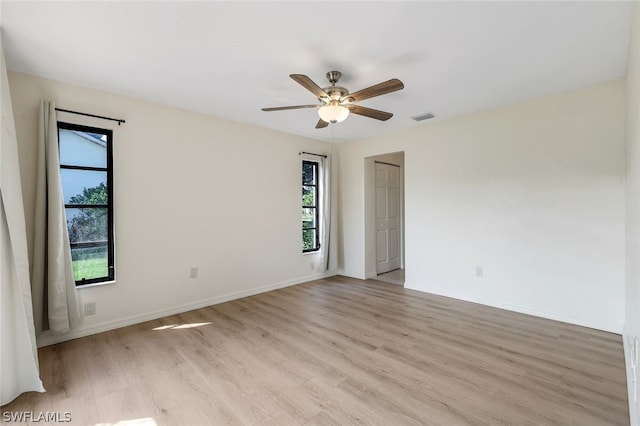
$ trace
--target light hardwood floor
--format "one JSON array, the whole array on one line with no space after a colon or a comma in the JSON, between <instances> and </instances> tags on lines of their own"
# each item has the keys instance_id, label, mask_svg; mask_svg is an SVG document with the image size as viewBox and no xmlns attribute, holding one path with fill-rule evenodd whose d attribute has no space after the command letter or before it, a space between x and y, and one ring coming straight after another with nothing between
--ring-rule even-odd
<instances>
[{"instance_id":1,"label":"light hardwood floor","mask_svg":"<svg viewBox=\"0 0 640 426\"><path fill-rule=\"evenodd\" d=\"M413 291L385 283L337 277L320 280L51 346L40 350L41 372L47 394L25 393L1 411L70 411L74 424L112 424L139 419L137 424L164 425L208 425L231 424L262 425L316 424L457 425L624 425L629 423L622 341L617 335Z\"/></svg>"},{"instance_id":2,"label":"light hardwood floor","mask_svg":"<svg viewBox=\"0 0 640 426\"><path fill-rule=\"evenodd\" d=\"M374 279L378 281L382 281L387 283L399 285L404 286L405 280L405 273L404 269L398 269L385 273L377 275Z\"/></svg>"}]
</instances>

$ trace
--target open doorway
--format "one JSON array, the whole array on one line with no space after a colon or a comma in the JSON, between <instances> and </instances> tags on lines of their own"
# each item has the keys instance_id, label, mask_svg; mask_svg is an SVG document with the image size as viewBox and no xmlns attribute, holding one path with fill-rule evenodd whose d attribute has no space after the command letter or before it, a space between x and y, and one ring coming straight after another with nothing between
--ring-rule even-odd
<instances>
[{"instance_id":1,"label":"open doorway","mask_svg":"<svg viewBox=\"0 0 640 426\"><path fill-rule=\"evenodd\" d=\"M397 152L365 158L365 231L366 250L365 261L367 273L367 278L372 278L393 284L404 285L405 280L404 257L404 152Z\"/></svg>"}]
</instances>

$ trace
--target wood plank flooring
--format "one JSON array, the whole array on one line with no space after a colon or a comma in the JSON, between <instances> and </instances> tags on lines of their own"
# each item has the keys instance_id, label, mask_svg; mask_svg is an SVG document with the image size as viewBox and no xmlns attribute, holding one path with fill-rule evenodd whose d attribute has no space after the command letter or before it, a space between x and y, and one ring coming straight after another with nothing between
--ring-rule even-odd
<instances>
[{"instance_id":1,"label":"wood plank flooring","mask_svg":"<svg viewBox=\"0 0 640 426\"><path fill-rule=\"evenodd\" d=\"M409 290L381 282L332 277L51 346L40 349L41 376L48 393L27 393L3 408L2 412L71 412L72 424L201 425L348 425L629 425L625 372L621 336Z\"/></svg>"}]
</instances>

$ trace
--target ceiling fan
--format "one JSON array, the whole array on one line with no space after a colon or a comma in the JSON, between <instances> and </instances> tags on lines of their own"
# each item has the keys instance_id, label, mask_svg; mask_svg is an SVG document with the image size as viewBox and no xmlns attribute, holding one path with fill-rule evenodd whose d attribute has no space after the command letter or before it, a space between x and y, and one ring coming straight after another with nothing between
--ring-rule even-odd
<instances>
[{"instance_id":1,"label":"ceiling fan","mask_svg":"<svg viewBox=\"0 0 640 426\"><path fill-rule=\"evenodd\" d=\"M315 127L320 128L326 127L331 123L338 123L345 120L350 113L385 121L391 118L394 114L357 105L354 103L367 99L403 89L404 85L401 81L395 78L352 93L345 88L337 85L342 73L338 71L329 71L326 76L332 86L321 88L306 75L298 74L290 74L291 78L315 95L321 104L315 105L303 105L263 108L262 111L274 111L309 108L317 108L320 118Z\"/></svg>"}]
</instances>

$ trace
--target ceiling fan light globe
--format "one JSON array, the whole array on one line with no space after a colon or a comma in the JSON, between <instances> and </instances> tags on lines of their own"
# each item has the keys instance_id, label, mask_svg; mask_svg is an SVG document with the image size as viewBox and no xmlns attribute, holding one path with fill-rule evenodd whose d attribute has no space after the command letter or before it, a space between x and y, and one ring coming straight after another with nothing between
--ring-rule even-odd
<instances>
[{"instance_id":1,"label":"ceiling fan light globe","mask_svg":"<svg viewBox=\"0 0 640 426\"><path fill-rule=\"evenodd\" d=\"M318 110L319 117L324 121L328 123L338 123L344 121L348 116L350 112L348 108L340 105L334 105L331 104L320 107Z\"/></svg>"}]
</instances>

